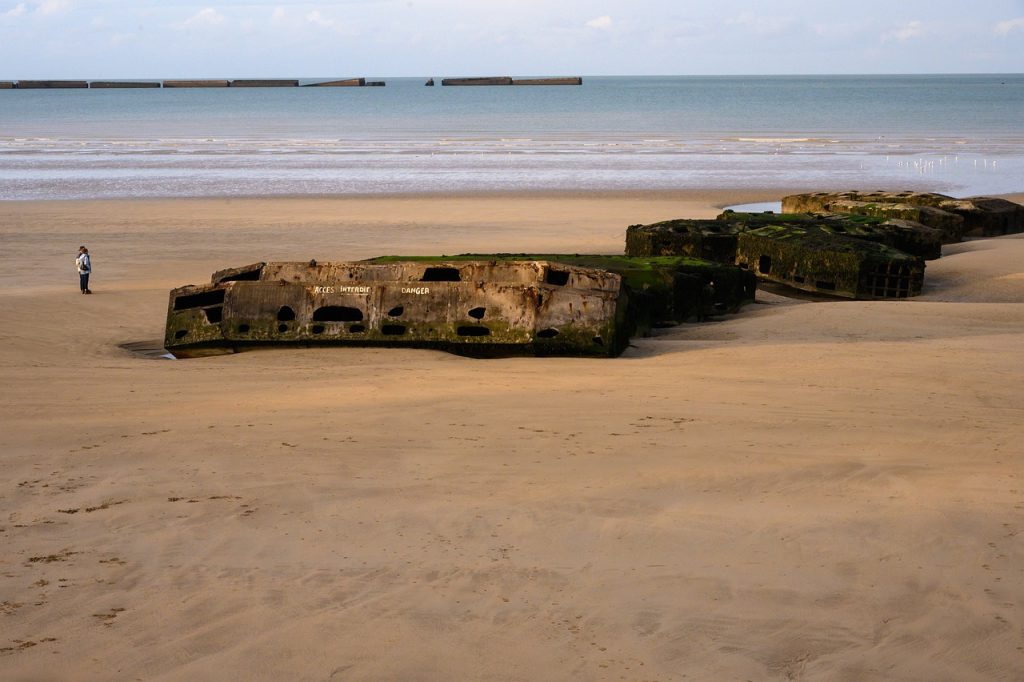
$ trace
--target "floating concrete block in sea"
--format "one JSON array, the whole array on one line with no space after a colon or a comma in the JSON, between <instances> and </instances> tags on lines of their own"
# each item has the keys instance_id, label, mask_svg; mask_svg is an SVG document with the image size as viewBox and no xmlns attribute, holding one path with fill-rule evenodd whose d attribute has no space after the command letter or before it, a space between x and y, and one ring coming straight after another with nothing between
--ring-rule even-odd
<instances>
[{"instance_id":1,"label":"floating concrete block in sea","mask_svg":"<svg viewBox=\"0 0 1024 682\"><path fill-rule=\"evenodd\" d=\"M13 81L0 81L0 89L13 89L15 85Z\"/></svg>"},{"instance_id":2,"label":"floating concrete block in sea","mask_svg":"<svg viewBox=\"0 0 1024 682\"><path fill-rule=\"evenodd\" d=\"M532 85L582 85L582 77L558 77L515 79L507 76L499 77L476 77L448 78L442 79L441 86L498 86L521 85L527 86ZM431 79L428 84L433 84Z\"/></svg>"},{"instance_id":3,"label":"floating concrete block in sea","mask_svg":"<svg viewBox=\"0 0 1024 682\"><path fill-rule=\"evenodd\" d=\"M184 80L167 80L163 81L163 87L168 88L226 88L230 86L230 81L223 79L208 79L190 80L186 79Z\"/></svg>"},{"instance_id":4,"label":"floating concrete block in sea","mask_svg":"<svg viewBox=\"0 0 1024 682\"><path fill-rule=\"evenodd\" d=\"M513 79L512 85L523 85L539 86L554 85L582 85L582 77L549 77L547 78L539 78Z\"/></svg>"},{"instance_id":5,"label":"floating concrete block in sea","mask_svg":"<svg viewBox=\"0 0 1024 682\"><path fill-rule=\"evenodd\" d=\"M503 86L512 85L512 77L502 76L504 77L479 77L457 78L444 78L441 82L441 86Z\"/></svg>"},{"instance_id":6,"label":"floating concrete block in sea","mask_svg":"<svg viewBox=\"0 0 1024 682\"><path fill-rule=\"evenodd\" d=\"M239 79L230 81L230 87L237 87L241 88L248 87L297 87L300 82L296 79Z\"/></svg>"},{"instance_id":7,"label":"floating concrete block in sea","mask_svg":"<svg viewBox=\"0 0 1024 682\"><path fill-rule=\"evenodd\" d=\"M83 80L19 80L16 84L16 89L84 89L88 88L88 82Z\"/></svg>"},{"instance_id":8,"label":"floating concrete block in sea","mask_svg":"<svg viewBox=\"0 0 1024 682\"><path fill-rule=\"evenodd\" d=\"M161 83L158 81L90 81L89 85L90 89L134 89L157 88L161 88Z\"/></svg>"},{"instance_id":9,"label":"floating concrete block in sea","mask_svg":"<svg viewBox=\"0 0 1024 682\"><path fill-rule=\"evenodd\" d=\"M367 85L366 78L350 78L348 79L343 79L310 83L307 84L303 87L362 87Z\"/></svg>"},{"instance_id":10,"label":"floating concrete block in sea","mask_svg":"<svg viewBox=\"0 0 1024 682\"><path fill-rule=\"evenodd\" d=\"M167 349L181 358L269 345L336 345L428 347L481 356L518 354L616 356L627 346L631 335L648 331L652 326L733 311L754 298L755 278L738 268L684 258L633 259L620 256L470 255L455 257L415 258L391 257L358 262L262 263L215 272L208 285L178 287L170 293L164 342Z\"/></svg>"}]
</instances>

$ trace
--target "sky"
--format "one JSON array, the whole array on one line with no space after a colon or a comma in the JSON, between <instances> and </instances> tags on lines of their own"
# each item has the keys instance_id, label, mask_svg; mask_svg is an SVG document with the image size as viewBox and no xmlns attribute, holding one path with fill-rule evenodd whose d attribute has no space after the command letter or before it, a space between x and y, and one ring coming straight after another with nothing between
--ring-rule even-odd
<instances>
[{"instance_id":1,"label":"sky","mask_svg":"<svg viewBox=\"0 0 1024 682\"><path fill-rule=\"evenodd\" d=\"M726 0L345 0L315 3L274 0L185 1L171 0L0 0L0 80L51 78L300 77L514 75L670 75L908 73L1024 73L1024 0L976 0L970 3L939 0L828 2L821 0L781 0L769 3Z\"/></svg>"}]
</instances>

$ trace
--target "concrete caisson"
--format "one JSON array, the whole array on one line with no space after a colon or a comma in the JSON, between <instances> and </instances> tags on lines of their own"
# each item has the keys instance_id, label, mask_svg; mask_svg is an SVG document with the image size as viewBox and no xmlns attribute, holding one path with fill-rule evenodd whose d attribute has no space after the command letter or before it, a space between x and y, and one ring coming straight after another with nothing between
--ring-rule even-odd
<instances>
[{"instance_id":1,"label":"concrete caisson","mask_svg":"<svg viewBox=\"0 0 1024 682\"><path fill-rule=\"evenodd\" d=\"M164 346L177 356L185 357L269 345L337 345L426 347L479 356L519 354L551 355L616 356L626 347L631 336L657 326L734 311L754 297L754 276L739 269L682 258L646 259L596 256L565 256L563 261L526 255L465 256L431 258L384 258L371 261L324 263L263 263L216 272L208 285L180 287L170 292Z\"/></svg>"},{"instance_id":2,"label":"concrete caisson","mask_svg":"<svg viewBox=\"0 0 1024 682\"><path fill-rule=\"evenodd\" d=\"M837 235L820 226L772 225L743 232L738 235L737 265L755 272L759 278L807 291L854 299L899 299L920 295L923 282L925 265L922 259L881 244Z\"/></svg>"}]
</instances>

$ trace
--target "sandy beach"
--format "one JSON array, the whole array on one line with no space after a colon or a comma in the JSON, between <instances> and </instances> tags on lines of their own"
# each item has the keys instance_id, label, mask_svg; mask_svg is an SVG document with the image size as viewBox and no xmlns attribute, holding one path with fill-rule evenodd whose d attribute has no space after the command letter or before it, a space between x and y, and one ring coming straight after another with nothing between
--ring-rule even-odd
<instances>
[{"instance_id":1,"label":"sandy beach","mask_svg":"<svg viewBox=\"0 0 1024 682\"><path fill-rule=\"evenodd\" d=\"M149 359L120 346L161 339L169 288L206 281L213 270L264 260L348 260L395 253L530 252L621 253L626 225L681 217L711 217L727 204L779 199L786 190L708 192L328 198L0 202L0 303L5 311L0 338L0 463L0 679L14 680L1024 680L1024 381L1024 235L953 244L927 266L924 296L901 302L809 302L766 293L736 316L659 331L615 359L527 358L474 360L431 351L359 349L272 350L182 361ZM93 296L80 296L72 264L79 244L88 244L94 260Z\"/></svg>"}]
</instances>

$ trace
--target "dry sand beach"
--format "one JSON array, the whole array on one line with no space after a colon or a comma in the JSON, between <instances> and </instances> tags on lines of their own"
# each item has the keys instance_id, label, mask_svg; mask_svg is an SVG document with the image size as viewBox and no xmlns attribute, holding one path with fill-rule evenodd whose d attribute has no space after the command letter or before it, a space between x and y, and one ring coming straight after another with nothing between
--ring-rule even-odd
<instances>
[{"instance_id":1,"label":"dry sand beach","mask_svg":"<svg viewBox=\"0 0 1024 682\"><path fill-rule=\"evenodd\" d=\"M355 349L273 350L185 361L147 359L118 346L161 338L169 288L207 280L212 270L261 260L354 259L377 255L507 251L621 252L626 225L683 216L712 216L728 203L777 199L784 191L668 194L118 201L1 203L0 459L0 679L15 680L1024 680L1024 365L1024 239L1018 236L955 244L927 268L925 295L906 302L806 302L766 293L737 316L663 331L614 359L527 358L475 360L430 351ZM93 296L80 296L72 263L79 244L88 245L94 257Z\"/></svg>"}]
</instances>

